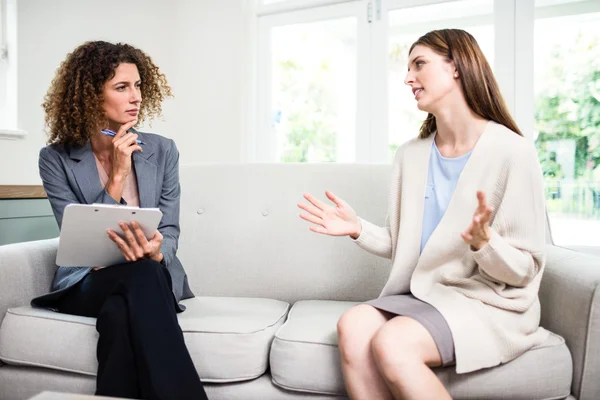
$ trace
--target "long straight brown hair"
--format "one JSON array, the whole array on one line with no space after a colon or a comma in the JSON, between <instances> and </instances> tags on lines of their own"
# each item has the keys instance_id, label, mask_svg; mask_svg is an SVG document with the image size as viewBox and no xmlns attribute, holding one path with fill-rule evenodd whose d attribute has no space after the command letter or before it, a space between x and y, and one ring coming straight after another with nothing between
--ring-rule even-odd
<instances>
[{"instance_id":1,"label":"long straight brown hair","mask_svg":"<svg viewBox=\"0 0 600 400\"><path fill-rule=\"evenodd\" d=\"M488 62L473 36L464 30L456 29L444 29L431 31L418 39L411 47L409 53L418 45L426 46L449 61L454 61L460 79L467 104L473 112L485 119L494 121L523 136L508 110ZM420 129L419 138L425 138L431 135L437 128L435 116L429 113Z\"/></svg>"}]
</instances>

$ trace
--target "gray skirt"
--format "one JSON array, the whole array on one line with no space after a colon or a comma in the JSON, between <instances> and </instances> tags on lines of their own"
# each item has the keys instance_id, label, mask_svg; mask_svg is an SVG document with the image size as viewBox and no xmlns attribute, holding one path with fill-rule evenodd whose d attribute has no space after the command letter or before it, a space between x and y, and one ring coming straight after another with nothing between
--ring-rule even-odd
<instances>
[{"instance_id":1,"label":"gray skirt","mask_svg":"<svg viewBox=\"0 0 600 400\"><path fill-rule=\"evenodd\" d=\"M379 298L366 302L368 304L380 310L396 315L409 317L417 321L426 328L433 338L441 356L443 367L455 364L455 354L452 334L448 325L445 319L439 311L431 305L416 298L412 294L407 295L396 295Z\"/></svg>"}]
</instances>

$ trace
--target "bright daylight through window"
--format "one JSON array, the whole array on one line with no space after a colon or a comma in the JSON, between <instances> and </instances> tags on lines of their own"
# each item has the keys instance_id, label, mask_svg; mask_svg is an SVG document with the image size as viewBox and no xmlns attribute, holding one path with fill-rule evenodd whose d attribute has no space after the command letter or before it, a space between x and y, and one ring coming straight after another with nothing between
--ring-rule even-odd
<instances>
[{"instance_id":1,"label":"bright daylight through window","mask_svg":"<svg viewBox=\"0 0 600 400\"><path fill-rule=\"evenodd\" d=\"M564 0L557 5L537 9L535 25L535 113L536 129L534 137L546 182L546 201L554 242L559 245L600 246L600 152L600 12L569 15L557 11L564 10ZM578 2L571 2L569 11L577 10ZM537 7L550 2L546 0L536 2Z\"/></svg>"}]
</instances>

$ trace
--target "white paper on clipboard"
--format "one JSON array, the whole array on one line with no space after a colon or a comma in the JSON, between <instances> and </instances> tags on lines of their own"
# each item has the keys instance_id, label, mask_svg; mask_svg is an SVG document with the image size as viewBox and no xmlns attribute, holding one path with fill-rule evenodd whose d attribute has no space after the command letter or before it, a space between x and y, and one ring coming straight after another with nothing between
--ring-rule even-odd
<instances>
[{"instance_id":1,"label":"white paper on clipboard","mask_svg":"<svg viewBox=\"0 0 600 400\"><path fill-rule=\"evenodd\" d=\"M115 265L126 261L117 245L108 237L107 230L111 229L122 236L123 232L119 226L119 222L128 222L136 221L141 227L145 235L149 239L154 236L162 216L162 212L157 208L141 208L117 205L97 204L68 204L64 210L56 262L60 266L80 266L87 267Z\"/></svg>"}]
</instances>

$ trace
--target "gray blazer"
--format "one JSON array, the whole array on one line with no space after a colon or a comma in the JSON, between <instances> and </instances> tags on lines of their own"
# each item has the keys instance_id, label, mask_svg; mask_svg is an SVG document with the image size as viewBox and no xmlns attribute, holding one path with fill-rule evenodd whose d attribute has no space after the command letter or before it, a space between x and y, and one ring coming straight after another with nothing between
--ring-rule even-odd
<instances>
[{"instance_id":1,"label":"gray blazer","mask_svg":"<svg viewBox=\"0 0 600 400\"><path fill-rule=\"evenodd\" d=\"M155 134L136 132L142 142L143 152L133 152L133 163L137 178L140 207L158 207L164 213L158 228L163 236L161 251L164 256L163 263L171 276L173 294L177 302L183 299L195 297L189 287L186 274L181 263L176 256L180 231L179 223L180 203L179 165L179 154L174 141ZM51 145L41 149L39 156L39 170L43 185L60 229L64 208L70 203L90 204L95 203L118 204L102 187L90 143L82 147ZM50 293L32 300L32 306L52 308L51 304L63 294L66 290L80 281L91 271L90 267L63 267L59 266L53 280ZM125 201L121 198L120 203L126 205ZM185 308L179 305L181 311Z\"/></svg>"}]
</instances>

